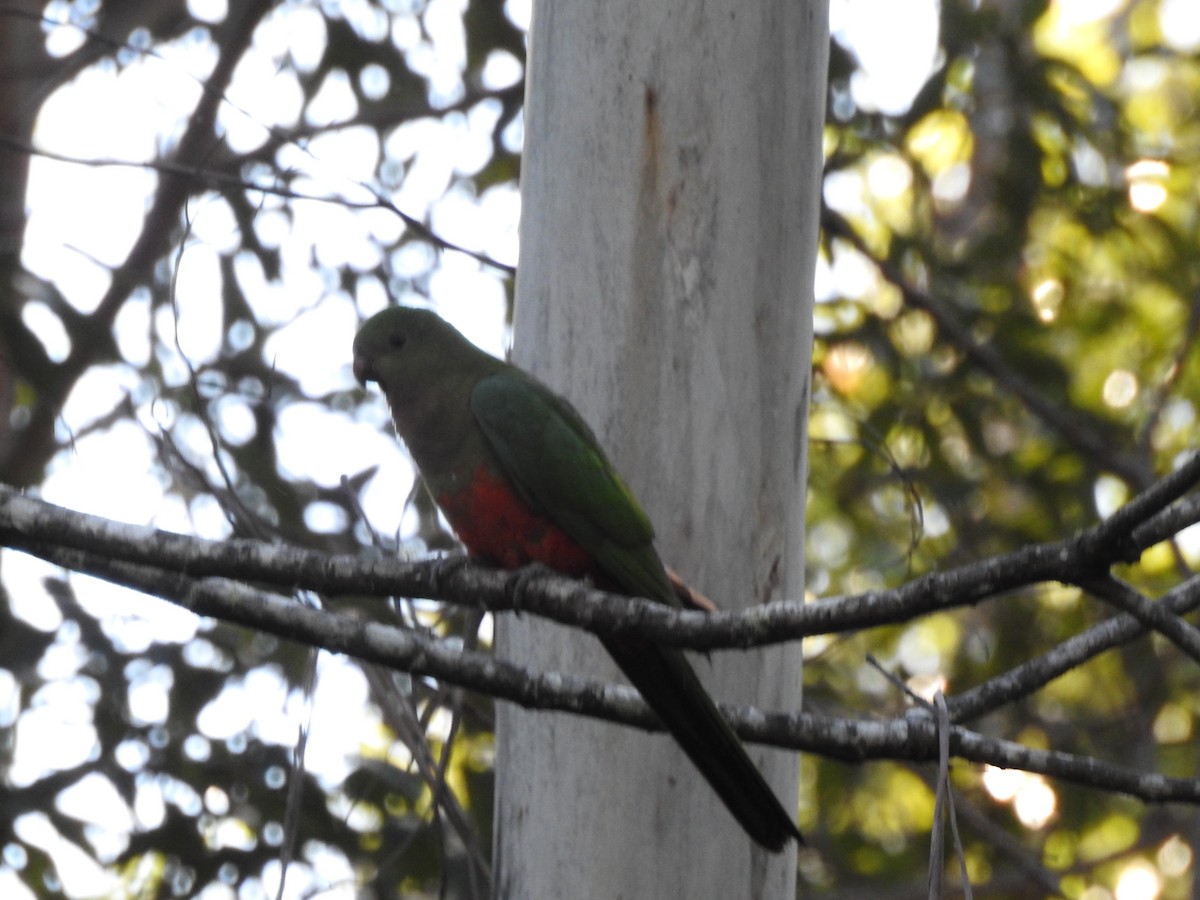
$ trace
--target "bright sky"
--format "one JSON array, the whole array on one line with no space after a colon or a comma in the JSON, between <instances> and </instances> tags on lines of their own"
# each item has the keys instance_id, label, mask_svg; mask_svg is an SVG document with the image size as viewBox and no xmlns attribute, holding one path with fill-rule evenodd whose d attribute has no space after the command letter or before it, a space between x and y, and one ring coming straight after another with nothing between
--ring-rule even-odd
<instances>
[{"instance_id":1,"label":"bright sky","mask_svg":"<svg viewBox=\"0 0 1200 900\"><path fill-rule=\"evenodd\" d=\"M328 266L370 269L402 226L391 214L350 212L332 203L297 203L293 220L265 213L258 222L260 240L283 250L282 279L268 284L249 255L237 260L240 278L256 287L250 300L265 321L288 322L268 348L280 371L299 378L310 393L351 386L350 345L360 317L388 303L381 285L364 278L356 297L334 293L307 265L312 253ZM122 67L95 66L45 102L36 138L43 148L83 158L146 160L176 140L215 57L207 38L191 36ZM90 167L33 159L24 263L86 312L95 306L138 232L156 177L135 167ZM406 125L389 141L388 152L414 161L396 204L416 218L430 212L435 229L454 241L515 264L519 199L513 189L496 188L477 198L444 191L455 173L473 173L486 161L496 110L485 107L470 115ZM54 461L42 495L50 501L113 518L216 537L227 534L225 520L213 503L185 507L154 474L151 441L134 426L123 426L84 437ZM381 399L373 416L360 422L314 404L294 408L281 417L281 462L287 470L333 486L344 475L381 465L364 502L367 515L381 533L396 533L413 470L392 436L378 428L388 417ZM856 104L893 114L906 108L937 61L936 0L831 0L833 34L856 51L864 68L851 85ZM312 67L319 58L325 34L317 8L287 3L267 20L238 70L219 120L232 146L248 150L264 139L266 127L294 125L301 113L301 92L281 60ZM20 718L17 753L10 776L17 785L86 757L93 743L88 695L73 676L80 665L72 633L64 629L44 671L58 676L57 689ZM194 365L213 357L221 341L211 309L219 288L218 255L237 246L235 223L223 202L209 197L191 205L192 234L179 259L178 299L181 348ZM309 768L333 783L347 771L347 759L378 738L364 714L366 689L356 669L324 653L308 752ZM432 304L480 345L498 354L504 346L504 292L496 276L460 254L445 253L429 283ZM218 741L248 726L282 745L292 745L304 703L270 672L257 672L226 693L200 724L208 740ZM429 73L440 101L458 98L465 55L458 0L432 0L424 16L392 27L392 38L416 70ZM283 163L310 176L297 186L315 196L365 197L359 183L370 183L380 148L368 132L352 130L324 135L305 150L285 151ZM184 640L195 634L196 619L165 603L79 578L79 599L130 647L145 647L152 640ZM111 366L88 374L66 405L60 432L64 438L132 393L142 426L151 431L170 423L174 413L142 392L133 367ZM6 552L2 574L21 615L43 630L61 626L54 604L40 591L39 579L56 570L26 557ZM155 822L164 810L161 789L147 783L132 811L101 784L78 790L68 804L101 823ZM118 321L118 341L127 359L144 362L150 353L149 326L171 335L176 325L166 313L151 324L147 298L130 300ZM165 673L146 671L135 695L135 713L151 723L166 714ZM335 122L352 112L353 96L346 84L332 80L309 112L314 122ZM57 359L67 352L65 335L46 307L31 306L26 317ZM364 0L344 0L338 5L365 35L387 25ZM89 893L104 888L101 874L77 862L63 868L80 880L67 889ZM235 435L250 414L244 403L232 397L219 414ZM487 71L497 86L520 76L514 61L496 58ZM42 822L29 820L21 833L66 855ZM193 13L213 20L224 14L221 0L194 0ZM80 37L73 28L52 31L50 43L65 53ZM1161 16L1184 19L1194 0L1164 0ZM1059 5L1085 15L1119 4L1064 0ZM23 896L5 866L0 866L0 895ZM859 271L822 272L851 293ZM0 680L0 710L13 708L17 686ZM528 0L511 0L507 8L514 21L528 22ZM166 372L178 384L188 377L181 359L167 359ZM1196 16L1176 30L1200 43ZM196 428L189 438L203 454L207 440ZM289 896L311 886L289 878ZM413 267L425 267L421 251L411 249ZM422 25L434 40L432 49L420 43ZM219 810L220 796L194 799Z\"/></svg>"},{"instance_id":2,"label":"bright sky","mask_svg":"<svg viewBox=\"0 0 1200 900\"><path fill-rule=\"evenodd\" d=\"M936 64L938 51L937 15L940 7L938 0L830 0L830 28L832 35L844 45L853 48L861 68L853 77L851 88L855 102L862 109L879 111L885 114L897 114L906 110Z\"/></svg>"}]
</instances>

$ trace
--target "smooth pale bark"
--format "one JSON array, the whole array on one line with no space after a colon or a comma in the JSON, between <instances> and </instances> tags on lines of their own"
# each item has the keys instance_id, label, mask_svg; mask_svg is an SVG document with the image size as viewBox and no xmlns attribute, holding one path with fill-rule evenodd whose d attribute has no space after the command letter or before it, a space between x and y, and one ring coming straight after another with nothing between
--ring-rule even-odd
<instances>
[{"instance_id":1,"label":"smooth pale bark","mask_svg":"<svg viewBox=\"0 0 1200 900\"><path fill-rule=\"evenodd\" d=\"M653 0L549 0L535 6L528 80L515 358L577 404L655 522L664 559L725 609L802 596L805 434L828 27L824 0ZM766 898L794 896L795 851L775 856L757 850L671 739L563 716L529 713L504 705L498 721L497 896L508 898ZM799 647L694 659L715 697L773 708L799 707ZM501 654L539 668L621 678L594 639L529 618L504 617L498 628ZM794 754L751 748L788 808L797 805L798 760Z\"/></svg>"}]
</instances>

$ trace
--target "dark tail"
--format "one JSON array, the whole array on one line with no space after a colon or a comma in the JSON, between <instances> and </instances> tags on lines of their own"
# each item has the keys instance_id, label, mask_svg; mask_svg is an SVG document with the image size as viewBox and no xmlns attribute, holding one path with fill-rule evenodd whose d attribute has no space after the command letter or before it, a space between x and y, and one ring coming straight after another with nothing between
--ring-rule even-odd
<instances>
[{"instance_id":1,"label":"dark tail","mask_svg":"<svg viewBox=\"0 0 1200 900\"><path fill-rule=\"evenodd\" d=\"M791 814L784 809L770 786L749 757L740 741L719 711L682 652L643 641L622 638L604 641L604 646L751 838L772 852L781 852L790 838L803 845L803 838Z\"/></svg>"}]
</instances>

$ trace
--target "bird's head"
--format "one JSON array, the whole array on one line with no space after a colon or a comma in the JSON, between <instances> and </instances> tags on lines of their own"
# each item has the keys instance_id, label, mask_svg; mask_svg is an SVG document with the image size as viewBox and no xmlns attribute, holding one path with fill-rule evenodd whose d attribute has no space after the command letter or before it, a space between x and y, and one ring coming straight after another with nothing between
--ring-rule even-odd
<instances>
[{"instance_id":1,"label":"bird's head","mask_svg":"<svg viewBox=\"0 0 1200 900\"><path fill-rule=\"evenodd\" d=\"M353 343L353 372L360 384L377 383L385 395L398 431L409 444L425 435L441 431L454 423L445 421L447 415L456 415L455 410L468 408L472 391L481 378L506 368L506 364L479 349L453 327L429 310L394 305L376 314L362 325Z\"/></svg>"},{"instance_id":2,"label":"bird's head","mask_svg":"<svg viewBox=\"0 0 1200 900\"><path fill-rule=\"evenodd\" d=\"M389 397L409 392L467 364L472 357L483 354L450 325L429 310L399 306L387 308L368 319L360 328L353 343L353 370L355 378L365 387L368 382L376 382Z\"/></svg>"}]
</instances>

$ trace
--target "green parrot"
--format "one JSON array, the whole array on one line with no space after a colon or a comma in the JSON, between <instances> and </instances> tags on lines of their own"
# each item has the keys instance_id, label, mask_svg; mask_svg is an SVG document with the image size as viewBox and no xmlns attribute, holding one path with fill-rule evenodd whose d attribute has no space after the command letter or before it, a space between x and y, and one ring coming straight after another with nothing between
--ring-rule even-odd
<instances>
[{"instance_id":1,"label":"green parrot","mask_svg":"<svg viewBox=\"0 0 1200 900\"><path fill-rule=\"evenodd\" d=\"M376 382L386 395L398 434L406 444L430 492L470 554L484 562L511 570L535 562L572 577L589 577L599 588L679 607L687 592L674 585L654 546L654 533L647 515L608 461L592 431L570 404L527 373L482 351L430 310L391 306L365 321L353 343L353 371L359 383ZM602 638L604 646L751 838L771 851L782 851L789 839L804 842L792 816L785 810L718 709L681 651L634 637Z\"/></svg>"}]
</instances>

